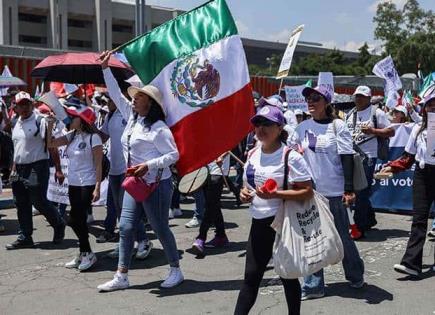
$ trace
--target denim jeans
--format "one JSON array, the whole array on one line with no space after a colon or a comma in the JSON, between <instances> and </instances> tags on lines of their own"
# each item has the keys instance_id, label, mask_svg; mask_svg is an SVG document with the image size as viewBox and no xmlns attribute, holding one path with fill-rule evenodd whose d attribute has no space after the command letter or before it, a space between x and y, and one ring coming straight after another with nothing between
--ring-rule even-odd
<instances>
[{"instance_id":1,"label":"denim jeans","mask_svg":"<svg viewBox=\"0 0 435 315\"><path fill-rule=\"evenodd\" d=\"M179 267L179 256L174 236L169 227L169 208L172 196L173 188L172 181L170 178L161 181L155 191L150 195L148 199L141 203L137 203L126 191L124 195L123 206L120 223L119 261L118 266L122 268L129 268L134 240L133 236L137 227L138 222L140 222L145 213L153 230L161 243L170 266L175 267Z\"/></svg>"},{"instance_id":2,"label":"denim jeans","mask_svg":"<svg viewBox=\"0 0 435 315\"><path fill-rule=\"evenodd\" d=\"M367 188L361 191L356 193L355 209L354 216L354 220L359 229L363 231L368 230L372 226L376 224L375 213L372 207L370 200L374 171L376 162L376 158L367 158L363 164L368 184Z\"/></svg>"},{"instance_id":3,"label":"denim jeans","mask_svg":"<svg viewBox=\"0 0 435 315\"><path fill-rule=\"evenodd\" d=\"M16 165L16 170L18 175L21 179L12 183L12 190L17 210L17 214L19 225L19 238L31 238L33 231L32 205L41 212L47 220L49 224L53 227L63 224L63 220L56 209L46 196L48 187L49 173L49 160L41 160L33 163L27 164Z\"/></svg>"},{"instance_id":4,"label":"denim jeans","mask_svg":"<svg viewBox=\"0 0 435 315\"><path fill-rule=\"evenodd\" d=\"M109 175L109 186L107 200L107 214L104 223L105 231L112 233L114 233L117 221L120 217L123 204L124 189L122 187L122 183L125 177L123 173L119 175ZM139 220L136 232L136 241L148 240L146 233L145 226L143 220Z\"/></svg>"},{"instance_id":5,"label":"denim jeans","mask_svg":"<svg viewBox=\"0 0 435 315\"><path fill-rule=\"evenodd\" d=\"M330 210L333 215L336 228L342 240L344 251L344 256L342 263L346 280L352 283L357 283L363 280L364 268L364 264L360 256L357 248L349 233L349 221L347 211L342 202L342 197L326 197L329 201ZM324 293L324 276L323 269L318 272L304 278L304 282L302 287L302 291L308 294L317 293Z\"/></svg>"},{"instance_id":6,"label":"denim jeans","mask_svg":"<svg viewBox=\"0 0 435 315\"><path fill-rule=\"evenodd\" d=\"M195 199L195 204L196 208L194 210L194 217L198 218L197 219L202 221L204 216L205 208L205 198L203 189L199 189L193 193L194 201Z\"/></svg>"}]
</instances>

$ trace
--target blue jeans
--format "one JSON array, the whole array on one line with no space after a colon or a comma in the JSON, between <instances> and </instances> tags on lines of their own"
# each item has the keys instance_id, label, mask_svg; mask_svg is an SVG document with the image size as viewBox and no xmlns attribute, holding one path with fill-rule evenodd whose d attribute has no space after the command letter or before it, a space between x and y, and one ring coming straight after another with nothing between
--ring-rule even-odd
<instances>
[{"instance_id":1,"label":"blue jeans","mask_svg":"<svg viewBox=\"0 0 435 315\"><path fill-rule=\"evenodd\" d=\"M376 224L375 213L372 207L370 200L374 171L376 162L376 158L369 158L364 161L363 165L368 184L367 188L357 193L356 194L355 209L354 216L354 220L359 229L362 231L368 230L372 226Z\"/></svg>"},{"instance_id":2,"label":"blue jeans","mask_svg":"<svg viewBox=\"0 0 435 315\"><path fill-rule=\"evenodd\" d=\"M114 233L117 221L120 217L123 204L124 189L122 187L122 183L125 177L123 173L119 175L109 175L109 185L107 199L107 214L104 223L105 231L112 233ZM145 225L142 219L138 224L136 231L136 241L149 240L146 234Z\"/></svg>"},{"instance_id":3,"label":"blue jeans","mask_svg":"<svg viewBox=\"0 0 435 315\"><path fill-rule=\"evenodd\" d=\"M155 191L150 195L148 199L141 203L137 203L126 191L124 195L123 206L121 215L120 224L119 260L118 265L121 268L129 268L134 241L133 236L137 227L138 222L141 222L145 213L153 230L161 243L170 266L175 267L179 267L179 256L174 236L169 227L169 208L172 196L173 190L172 180L170 178L161 181Z\"/></svg>"},{"instance_id":4,"label":"blue jeans","mask_svg":"<svg viewBox=\"0 0 435 315\"><path fill-rule=\"evenodd\" d=\"M346 280L352 283L357 283L363 280L364 268L364 264L360 256L357 248L349 233L349 221L347 211L342 202L342 197L327 197L330 206L330 210L333 215L336 228L342 240L344 251L344 256L342 263ZM301 290L307 294L318 293L324 293L324 276L323 269L318 272L304 278L304 282Z\"/></svg>"},{"instance_id":5,"label":"blue jeans","mask_svg":"<svg viewBox=\"0 0 435 315\"><path fill-rule=\"evenodd\" d=\"M195 216L198 220L202 220L204 215L205 209L205 198L204 194L203 189L200 189L193 193L193 195L195 202L196 207L194 210L194 218Z\"/></svg>"},{"instance_id":6,"label":"blue jeans","mask_svg":"<svg viewBox=\"0 0 435 315\"><path fill-rule=\"evenodd\" d=\"M42 213L52 227L56 227L63 224L63 220L56 209L46 196L48 187L49 173L49 159L27 164L16 165L16 170L21 180L12 183L12 189L15 203L17 210L17 214L19 225L19 238L22 239L31 238L33 231L32 205Z\"/></svg>"}]
</instances>

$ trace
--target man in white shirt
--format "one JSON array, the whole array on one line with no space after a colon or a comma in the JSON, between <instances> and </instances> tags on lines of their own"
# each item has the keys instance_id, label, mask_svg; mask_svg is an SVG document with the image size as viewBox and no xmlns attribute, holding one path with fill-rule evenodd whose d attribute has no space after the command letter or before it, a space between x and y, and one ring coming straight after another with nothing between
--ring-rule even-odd
<instances>
[{"instance_id":1,"label":"man in white shirt","mask_svg":"<svg viewBox=\"0 0 435 315\"><path fill-rule=\"evenodd\" d=\"M361 232L368 230L377 224L375 217L375 213L370 203L371 187L376 161L378 157L378 143L383 139L387 139L394 136L394 129L390 128L390 123L385 113L381 110L371 105L370 101L372 94L370 88L366 86L358 86L354 94L356 107L349 112L345 119L348 127L353 137L354 142L368 157L364 162L364 168L369 186L365 189L357 193L355 205L355 213L354 218L357 225Z\"/></svg>"},{"instance_id":2,"label":"man in white shirt","mask_svg":"<svg viewBox=\"0 0 435 315\"><path fill-rule=\"evenodd\" d=\"M64 238L65 228L64 222L55 208L48 200L46 196L47 194L49 174L49 155L46 144L46 124L45 119L35 113L33 106L33 101L29 94L25 92L20 92L15 96L16 108L19 117L12 131L12 138L14 146L14 163L11 176L12 188L16 206L19 225L19 234L16 241L6 245L7 250L34 247L32 236L33 231L32 212L32 205L42 213L54 230L53 243L56 244L62 242ZM60 165L58 150L49 150L56 168L56 178L60 180L63 176Z\"/></svg>"}]
</instances>

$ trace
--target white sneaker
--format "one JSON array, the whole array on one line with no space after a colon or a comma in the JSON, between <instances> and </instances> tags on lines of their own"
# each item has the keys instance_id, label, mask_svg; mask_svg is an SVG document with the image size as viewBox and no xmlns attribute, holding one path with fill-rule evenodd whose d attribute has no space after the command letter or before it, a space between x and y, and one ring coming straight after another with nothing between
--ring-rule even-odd
<instances>
[{"instance_id":1,"label":"white sneaker","mask_svg":"<svg viewBox=\"0 0 435 315\"><path fill-rule=\"evenodd\" d=\"M70 269L77 268L78 268L81 262L81 258L82 254L80 253L72 260L64 265L65 267Z\"/></svg>"},{"instance_id":2,"label":"white sneaker","mask_svg":"<svg viewBox=\"0 0 435 315\"><path fill-rule=\"evenodd\" d=\"M173 219L174 218L174 214L172 209L169 209L168 219L169 217L169 219Z\"/></svg>"},{"instance_id":3,"label":"white sneaker","mask_svg":"<svg viewBox=\"0 0 435 315\"><path fill-rule=\"evenodd\" d=\"M393 268L394 268L395 271L401 273L413 276L418 276L419 274L419 272L410 268L407 267L401 264L395 264Z\"/></svg>"},{"instance_id":4,"label":"white sneaker","mask_svg":"<svg viewBox=\"0 0 435 315\"><path fill-rule=\"evenodd\" d=\"M41 214L36 208L32 206L32 214L33 216L37 216Z\"/></svg>"},{"instance_id":5,"label":"white sneaker","mask_svg":"<svg viewBox=\"0 0 435 315\"><path fill-rule=\"evenodd\" d=\"M170 267L170 271L168 275L163 283L161 283L160 287L165 288L170 288L174 287L178 285L184 281L184 277L179 267Z\"/></svg>"},{"instance_id":6,"label":"white sneaker","mask_svg":"<svg viewBox=\"0 0 435 315\"><path fill-rule=\"evenodd\" d=\"M200 220L199 220L195 217L193 217L190 221L185 224L185 227L188 228L195 228L200 226L201 222Z\"/></svg>"},{"instance_id":7,"label":"white sneaker","mask_svg":"<svg viewBox=\"0 0 435 315\"><path fill-rule=\"evenodd\" d=\"M144 242L146 241L142 241L138 243L137 251L135 257L136 259L143 260L147 258L150 253L150 252L153 247L153 243L150 241Z\"/></svg>"},{"instance_id":8,"label":"white sneaker","mask_svg":"<svg viewBox=\"0 0 435 315\"><path fill-rule=\"evenodd\" d=\"M80 264L79 264L78 268L80 271L84 271L90 269L97 261L96 255L92 252L87 252L89 253L82 253L81 260Z\"/></svg>"},{"instance_id":9,"label":"white sneaker","mask_svg":"<svg viewBox=\"0 0 435 315\"><path fill-rule=\"evenodd\" d=\"M88 214L87 219L87 224L90 224L94 222L95 220L92 214Z\"/></svg>"},{"instance_id":10,"label":"white sneaker","mask_svg":"<svg viewBox=\"0 0 435 315\"><path fill-rule=\"evenodd\" d=\"M183 215L182 210L180 208L176 208L172 210L173 212L174 217L178 217Z\"/></svg>"},{"instance_id":11,"label":"white sneaker","mask_svg":"<svg viewBox=\"0 0 435 315\"><path fill-rule=\"evenodd\" d=\"M98 291L101 292L110 292L112 291L125 289L129 287L128 273L123 274L118 271L117 271L114 276L113 280L107 282L98 286L97 287Z\"/></svg>"}]
</instances>

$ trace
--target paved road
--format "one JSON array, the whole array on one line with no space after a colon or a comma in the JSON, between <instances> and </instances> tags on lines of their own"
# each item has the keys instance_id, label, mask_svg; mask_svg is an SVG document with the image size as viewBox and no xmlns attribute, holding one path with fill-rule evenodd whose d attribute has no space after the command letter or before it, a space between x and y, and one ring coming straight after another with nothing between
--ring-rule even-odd
<instances>
[{"instance_id":1,"label":"paved road","mask_svg":"<svg viewBox=\"0 0 435 315\"><path fill-rule=\"evenodd\" d=\"M92 245L99 258L98 266L90 272L82 273L64 268L63 263L70 260L77 251L77 243L69 227L64 244L54 247L50 244L51 230L41 216L34 217L35 229L34 238L38 248L15 251L7 251L3 249L6 243L14 240L17 226L15 209L1 210L8 231L0 235L0 314L219 314L232 314L243 274L245 246L249 229L249 218L246 208L233 209L233 199L226 195L223 199L224 213L232 246L226 250L212 251L205 259L197 259L186 251L197 233L197 229L185 229L184 224L192 214L192 202L183 204L184 216L170 221L183 259L181 263L186 280L178 289L160 290L159 285L167 270L162 250L158 241L154 241L155 248L147 260L133 262L130 277L131 288L124 291L100 294L96 290L97 285L111 278L116 267L116 262L103 256L114 247L114 243L96 244L95 237L91 236ZM357 243L365 262L367 286L360 290L350 289L344 279L342 268L336 265L326 270L327 296L319 300L303 302L301 314L385 314L426 315L435 314L435 273L427 272L420 281L410 281L391 270L393 264L399 262L407 241L410 224L409 217L385 214L378 214L378 228L369 233L367 240ZM286 314L286 310L283 292L272 269L267 274L252 314ZM434 243L426 243L424 262L429 265L433 263ZM95 215L99 221L104 218L104 208L96 208ZM92 234L98 235L101 230L100 221L92 227Z\"/></svg>"}]
</instances>

